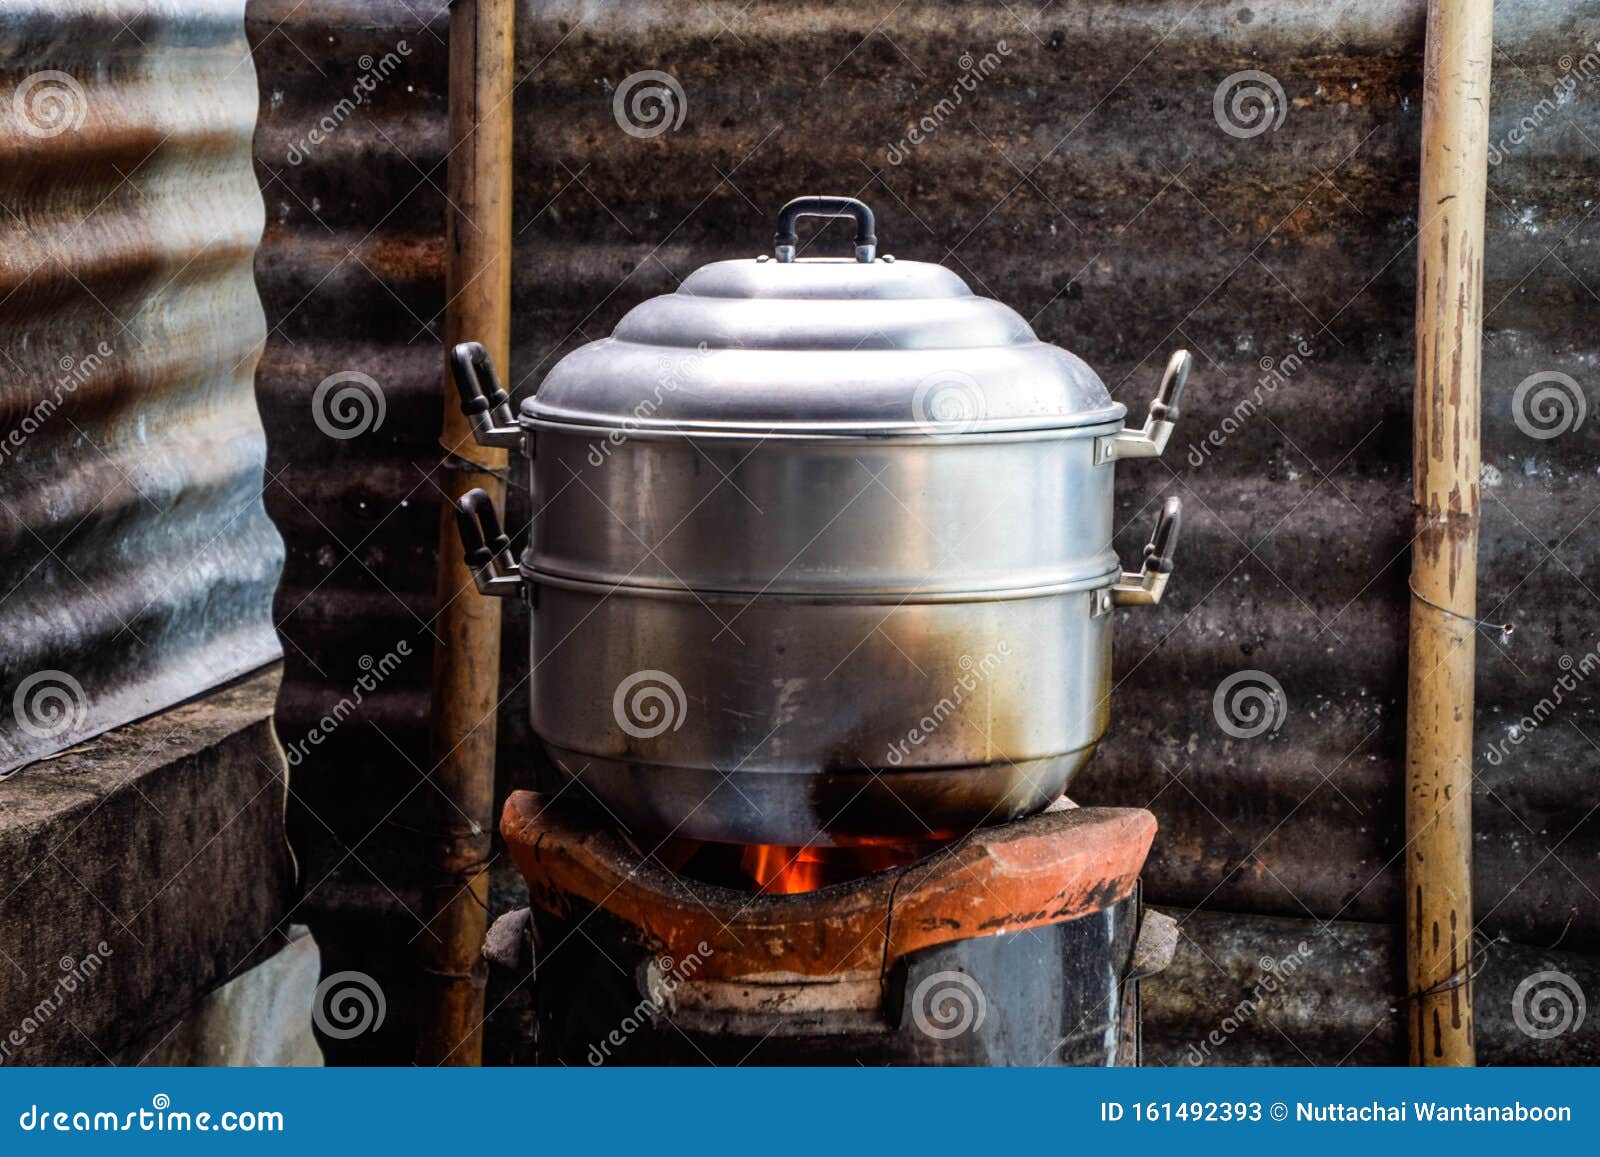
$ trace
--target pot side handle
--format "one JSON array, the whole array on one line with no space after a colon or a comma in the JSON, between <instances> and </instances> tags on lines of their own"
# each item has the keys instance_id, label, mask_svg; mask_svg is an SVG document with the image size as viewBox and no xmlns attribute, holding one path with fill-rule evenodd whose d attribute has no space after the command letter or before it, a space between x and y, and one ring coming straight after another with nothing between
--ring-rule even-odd
<instances>
[{"instance_id":1,"label":"pot side handle","mask_svg":"<svg viewBox=\"0 0 1600 1157\"><path fill-rule=\"evenodd\" d=\"M1160 602L1174 565L1174 555L1182 520L1182 506L1180 497L1172 496L1166 499L1150 542L1144 548L1141 569L1135 572L1124 571L1119 581L1112 589L1113 605L1154 605Z\"/></svg>"},{"instance_id":2,"label":"pot side handle","mask_svg":"<svg viewBox=\"0 0 1600 1157\"><path fill-rule=\"evenodd\" d=\"M1163 452L1180 414L1180 403L1193 361L1188 351L1180 349L1174 352L1168 362L1155 398L1150 405L1145 425L1139 430L1126 429L1095 439L1095 461L1097 465L1125 458L1159 457Z\"/></svg>"},{"instance_id":3,"label":"pot side handle","mask_svg":"<svg viewBox=\"0 0 1600 1157\"><path fill-rule=\"evenodd\" d=\"M504 532L492 498L482 488L473 488L459 499L455 509L458 531L463 543L465 562L481 595L500 597L517 597L523 592L524 585L519 566L511 550L511 540Z\"/></svg>"},{"instance_id":4,"label":"pot side handle","mask_svg":"<svg viewBox=\"0 0 1600 1157\"><path fill-rule=\"evenodd\" d=\"M471 426L475 441L481 446L515 449L520 447L522 432L511 409L509 396L503 388L487 351L478 342L462 342L451 349L448 361L451 375L460 396L460 407Z\"/></svg>"}]
</instances>

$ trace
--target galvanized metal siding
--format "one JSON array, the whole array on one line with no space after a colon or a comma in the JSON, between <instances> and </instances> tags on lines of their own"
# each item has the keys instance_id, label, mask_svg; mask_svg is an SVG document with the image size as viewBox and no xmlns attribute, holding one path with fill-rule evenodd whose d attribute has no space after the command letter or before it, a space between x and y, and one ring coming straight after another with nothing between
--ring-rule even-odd
<instances>
[{"instance_id":1,"label":"galvanized metal siding","mask_svg":"<svg viewBox=\"0 0 1600 1157\"><path fill-rule=\"evenodd\" d=\"M706 261L765 249L777 205L798 192L855 192L875 206L884 251L944 262L1091 362L1135 413L1142 412L1169 349L1186 344L1199 361L1166 464L1130 462L1119 470L1119 549L1134 557L1163 495L1182 494L1188 513L1178 572L1164 607L1119 615L1113 731L1076 792L1088 802L1148 804L1163 823L1146 883L1154 902L1227 914L1186 921L1187 979L1148 986L1153 1047L1170 1057L1238 1002L1240 979L1223 950L1293 919L1391 924L1399 919L1413 300L1422 2L1080 3L1025 10L1002 4L528 3L521 14L513 380L526 393L562 352L608 332L624 311ZM267 500L291 542L281 621L291 658L281 730L302 733L349 688L358 657L427 636L437 496L426 475L437 464L444 146L443 5L259 2L250 11L265 110L256 149L271 218L259 271L274 329L262 376L275 472ZM1517 627L1510 646L1480 638L1479 746L1499 742L1597 638L1595 426L1531 438L1512 419L1515 387L1535 371L1563 371L1592 392L1593 203L1600 82L1552 108L1490 175L1482 615ZM1587 952L1600 946L1600 829L1589 812L1600 774L1598 701L1590 679L1496 765L1479 761L1477 908L1486 936ZM406 916L424 807L426 662L412 662L362 707L405 751L349 723L304 767L298 785L316 911L393 916L397 947L419 930ZM1499 3L1493 127L1503 139L1600 40L1600 3L1547 4ZM1370 1041L1394 1040L1391 959L1363 956L1354 932L1309 965L1325 1004L1311 1060L1379 1059ZM382 427L332 442L314 426L310 395L327 374L349 368L374 376L388 403ZM621 130L611 103L623 78L651 68L674 76L688 104L683 126L646 139ZM1279 682L1288 708L1280 727L1248 740L1221 729L1212 696L1228 676L1253 669ZM1264 71L1284 90L1283 123L1254 137L1225 132L1213 101L1229 76ZM293 145L401 38L412 46L403 66L311 153L289 164ZM521 621L507 622L503 779L527 779ZM1535 1062L1574 1054L1486 1018L1486 1054ZM938 105L988 53L1001 58L948 114ZM924 116L937 125L901 158L889 153ZM375 961L351 939L348 959Z\"/></svg>"},{"instance_id":2,"label":"galvanized metal siding","mask_svg":"<svg viewBox=\"0 0 1600 1157\"><path fill-rule=\"evenodd\" d=\"M431 485L441 413L445 114L444 2L251 3L246 24L261 82L261 115L254 152L268 218L256 270L271 330L258 377L269 452L266 506L287 541L286 571L275 609L287 666L277 725L292 762L291 825L308 893L299 914L310 917L329 968L352 967L380 976L397 1010L411 960L419 860L436 791L421 782L427 759L426 730L439 492ZM328 435L353 431L330 423L316 392L329 375L352 371L369 375L385 409L354 437ZM376 664L403 642L411 652L324 740L319 723ZM390 53L402 62L348 117L338 112L364 74ZM374 1059L410 1057L405 1017L393 1017ZM326 117L332 127L320 145L306 138Z\"/></svg>"},{"instance_id":3,"label":"galvanized metal siding","mask_svg":"<svg viewBox=\"0 0 1600 1157\"><path fill-rule=\"evenodd\" d=\"M275 659L280 653L269 612L283 552L259 499L265 444L251 386L266 330L250 267L262 225L262 201L249 163L257 85L243 34L243 0L151 4L102 0L6 1L0 14L0 350L0 772L196 694Z\"/></svg>"}]
</instances>

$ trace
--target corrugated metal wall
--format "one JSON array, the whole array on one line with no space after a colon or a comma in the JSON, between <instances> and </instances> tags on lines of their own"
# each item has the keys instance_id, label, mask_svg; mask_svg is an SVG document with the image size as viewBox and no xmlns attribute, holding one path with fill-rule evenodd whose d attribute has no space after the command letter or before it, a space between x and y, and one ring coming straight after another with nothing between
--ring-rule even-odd
<instances>
[{"instance_id":1,"label":"corrugated metal wall","mask_svg":"<svg viewBox=\"0 0 1600 1157\"><path fill-rule=\"evenodd\" d=\"M279 657L269 612L282 561L282 543L264 513L260 495L265 446L252 386L266 330L251 268L262 225L262 200L249 163L258 89L243 30L243 0L148 4L125 0L3 0L0 8L0 410L0 773L245 673Z\"/></svg>"},{"instance_id":2,"label":"corrugated metal wall","mask_svg":"<svg viewBox=\"0 0 1600 1157\"><path fill-rule=\"evenodd\" d=\"M1423 3L1389 2L941 4L729 3L528 3L521 12L513 381L526 393L555 359L707 260L762 251L780 202L800 192L854 192L876 207L885 251L947 264L1088 360L1137 414L1175 345L1198 356L1183 423L1164 464L1131 462L1119 471L1119 548L1135 553L1161 496L1181 493L1189 510L1178 572L1164 607L1119 618L1113 732L1077 791L1087 801L1150 805L1162 823L1146 892L1158 904L1193 910L1175 970L1148 990L1148 1055L1178 1064L1305 940L1306 962L1207 1058L1226 1062L1383 1061L1398 1057L1393 926L1399 918L1414 255ZM291 545L280 616L291 670L280 719L286 742L309 730L374 658L408 638L425 654L435 528L444 160L444 4L256 1L249 16L265 110L256 153L270 216L258 273L273 328L261 379L272 457L268 504ZM1593 212L1600 85L1584 61L1600 37L1600 4L1499 3L1493 125L1505 155L1490 174L1482 614L1517 627L1508 647L1487 630L1480 643L1479 742L1507 750L1479 764L1476 909L1484 924L1484 1057L1533 1063L1592 1055L1594 1029L1540 1041L1513 1026L1509 993L1538 964L1591 982L1600 935L1600 830L1590 812L1600 777L1595 688L1578 679L1555 714L1513 740L1510 732L1595 645L1599 489L1593 423L1548 439L1512 402L1530 374L1559 373L1592 390ZM301 767L296 787L311 890L304 904L334 967L359 966L403 987L419 842L435 792L422 781L427 661L411 660L362 705L369 724L346 724ZM644 69L672 75L688 109L681 126L647 137L624 132L612 112L616 86ZM383 422L340 440L319 431L313 394L330 373L366 373L381 388ZM1214 707L1215 692L1238 671L1277 681L1287 711L1261 734ZM502 715L504 783L526 781L523 701L515 696ZM507 686L522 675L522 620L508 615ZM405 1055L404 1027L395 1017L364 1055ZM1283 93L1258 127L1247 90Z\"/></svg>"}]
</instances>

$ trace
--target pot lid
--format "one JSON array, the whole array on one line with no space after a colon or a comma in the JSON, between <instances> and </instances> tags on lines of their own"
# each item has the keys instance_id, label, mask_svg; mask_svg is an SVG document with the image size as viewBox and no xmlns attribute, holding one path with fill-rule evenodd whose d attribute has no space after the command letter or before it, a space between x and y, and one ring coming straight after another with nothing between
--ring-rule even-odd
<instances>
[{"instance_id":1,"label":"pot lid","mask_svg":"<svg viewBox=\"0 0 1600 1157\"><path fill-rule=\"evenodd\" d=\"M851 198L811 197L790 202L780 214L775 257L718 261L694 271L674 292L642 302L622 319L611 337L587 344L559 361L521 410L527 420L646 429L825 434L940 435L1060 428L1119 423L1126 412L1091 369L1072 353L1041 341L1021 315L997 301L975 295L959 275L939 265L877 256L871 209ZM797 258L794 221L805 214L856 219L855 258Z\"/></svg>"}]
</instances>

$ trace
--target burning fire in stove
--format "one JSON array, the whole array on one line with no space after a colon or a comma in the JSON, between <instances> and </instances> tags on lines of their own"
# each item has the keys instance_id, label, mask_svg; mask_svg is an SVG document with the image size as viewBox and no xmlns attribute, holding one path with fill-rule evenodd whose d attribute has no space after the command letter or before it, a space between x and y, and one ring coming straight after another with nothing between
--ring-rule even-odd
<instances>
[{"instance_id":1,"label":"burning fire in stove","mask_svg":"<svg viewBox=\"0 0 1600 1157\"><path fill-rule=\"evenodd\" d=\"M797 894L816 890L824 885L824 877L827 865L818 848L806 847L791 847L779 845L749 845L744 847L740 863L741 869L755 885L757 891L772 894Z\"/></svg>"},{"instance_id":2,"label":"burning fire in stove","mask_svg":"<svg viewBox=\"0 0 1600 1157\"><path fill-rule=\"evenodd\" d=\"M842 846L737 845L671 838L656 848L653 857L669 870L712 883L762 895L790 895L810 892L836 884L854 881L881 871L913 864L945 845L947 841L898 842L888 841L864 841Z\"/></svg>"},{"instance_id":3,"label":"burning fire in stove","mask_svg":"<svg viewBox=\"0 0 1600 1157\"><path fill-rule=\"evenodd\" d=\"M753 883L755 891L765 894L795 894L808 892L914 862L926 853L920 845L883 844L836 847L749 845L743 847L739 865L742 873Z\"/></svg>"}]
</instances>

